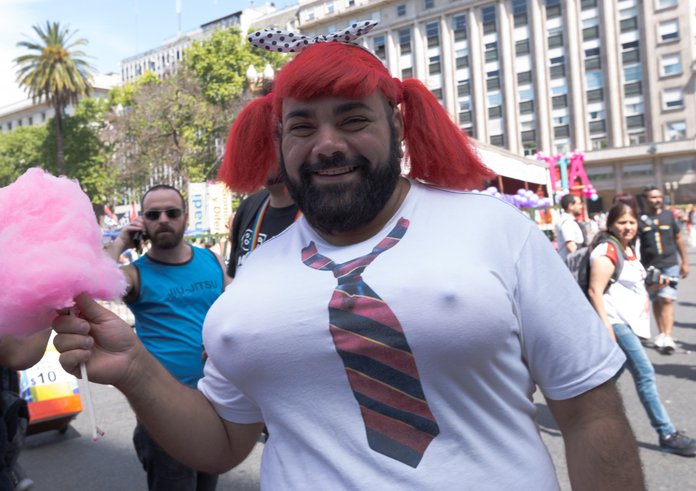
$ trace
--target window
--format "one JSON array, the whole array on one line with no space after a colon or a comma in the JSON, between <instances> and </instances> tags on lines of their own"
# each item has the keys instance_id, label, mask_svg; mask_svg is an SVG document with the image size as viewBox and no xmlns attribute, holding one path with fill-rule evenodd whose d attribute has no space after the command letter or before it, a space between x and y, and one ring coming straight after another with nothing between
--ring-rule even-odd
<instances>
[{"instance_id":1,"label":"window","mask_svg":"<svg viewBox=\"0 0 696 491\"><path fill-rule=\"evenodd\" d=\"M402 70L402 74L401 77L402 79L406 78L410 78L413 77L413 69L414 68L410 67Z\"/></svg>"},{"instance_id":2,"label":"window","mask_svg":"<svg viewBox=\"0 0 696 491\"><path fill-rule=\"evenodd\" d=\"M459 81L457 86L458 96L460 97L467 96L471 94L471 90L470 83L468 80L463 80Z\"/></svg>"},{"instance_id":3,"label":"window","mask_svg":"<svg viewBox=\"0 0 696 491\"><path fill-rule=\"evenodd\" d=\"M565 65L563 64L559 64L557 65L552 65L550 68L550 78L553 79L561 78L565 76Z\"/></svg>"},{"instance_id":4,"label":"window","mask_svg":"<svg viewBox=\"0 0 696 491\"><path fill-rule=\"evenodd\" d=\"M499 60L498 59L498 55L497 42L493 42L485 44L485 62L495 61Z\"/></svg>"},{"instance_id":5,"label":"window","mask_svg":"<svg viewBox=\"0 0 696 491\"><path fill-rule=\"evenodd\" d=\"M429 62L429 75L433 75L441 73L440 55L437 55L435 56L430 57Z\"/></svg>"},{"instance_id":6,"label":"window","mask_svg":"<svg viewBox=\"0 0 696 491\"><path fill-rule=\"evenodd\" d=\"M638 28L638 21L637 17L631 17L631 18L620 20L620 30L622 33L627 32L636 31Z\"/></svg>"},{"instance_id":7,"label":"window","mask_svg":"<svg viewBox=\"0 0 696 491\"><path fill-rule=\"evenodd\" d=\"M401 5L396 6L397 16L401 17L406 15L406 5L403 4Z\"/></svg>"},{"instance_id":8,"label":"window","mask_svg":"<svg viewBox=\"0 0 696 491\"><path fill-rule=\"evenodd\" d=\"M563 36L562 32L557 32L552 34L550 33L548 37L548 45L549 49L563 46Z\"/></svg>"},{"instance_id":9,"label":"window","mask_svg":"<svg viewBox=\"0 0 696 491\"><path fill-rule=\"evenodd\" d=\"M488 110L488 116L490 120L503 118L502 117L502 110L501 106L497 106L493 107L489 107Z\"/></svg>"},{"instance_id":10,"label":"window","mask_svg":"<svg viewBox=\"0 0 696 491\"><path fill-rule=\"evenodd\" d=\"M459 124L462 125L473 122L472 121L472 112L470 111L459 112Z\"/></svg>"},{"instance_id":11,"label":"window","mask_svg":"<svg viewBox=\"0 0 696 491\"><path fill-rule=\"evenodd\" d=\"M626 51L622 51L622 61L624 65L627 64L636 63L640 61L640 52L638 48Z\"/></svg>"},{"instance_id":12,"label":"window","mask_svg":"<svg viewBox=\"0 0 696 491\"><path fill-rule=\"evenodd\" d=\"M649 177L654 178L654 166L651 162L649 163L624 164L623 169L623 178L640 177Z\"/></svg>"},{"instance_id":13,"label":"window","mask_svg":"<svg viewBox=\"0 0 696 491\"><path fill-rule=\"evenodd\" d=\"M467 31L466 14L461 14L453 16L452 21L452 25L455 42L456 41L467 40Z\"/></svg>"},{"instance_id":14,"label":"window","mask_svg":"<svg viewBox=\"0 0 696 491\"><path fill-rule=\"evenodd\" d=\"M677 75L682 73L681 58L679 53L664 55L660 57L660 74L663 76Z\"/></svg>"},{"instance_id":15,"label":"window","mask_svg":"<svg viewBox=\"0 0 696 491\"><path fill-rule=\"evenodd\" d=\"M455 63L456 61L456 68L458 69L465 68L469 67L469 61L467 53L467 50L458 50L456 54Z\"/></svg>"},{"instance_id":16,"label":"window","mask_svg":"<svg viewBox=\"0 0 696 491\"><path fill-rule=\"evenodd\" d=\"M665 139L668 141L673 141L686 139L686 131L687 127L685 121L680 121L676 122L670 122L665 125Z\"/></svg>"},{"instance_id":17,"label":"window","mask_svg":"<svg viewBox=\"0 0 696 491\"><path fill-rule=\"evenodd\" d=\"M436 21L431 23L426 24L426 31L427 43L428 47L434 47L440 45L439 25Z\"/></svg>"},{"instance_id":18,"label":"window","mask_svg":"<svg viewBox=\"0 0 696 491\"><path fill-rule=\"evenodd\" d=\"M491 5L482 8L481 12L483 23L483 30L485 34L496 32L496 5Z\"/></svg>"},{"instance_id":19,"label":"window","mask_svg":"<svg viewBox=\"0 0 696 491\"><path fill-rule=\"evenodd\" d=\"M434 0L424 0L424 9L432 9L434 6Z\"/></svg>"},{"instance_id":20,"label":"window","mask_svg":"<svg viewBox=\"0 0 696 491\"><path fill-rule=\"evenodd\" d=\"M693 173L696 169L696 159L686 157L688 158L681 158L665 159L663 163L663 167L665 174L672 175L682 175L688 173Z\"/></svg>"},{"instance_id":21,"label":"window","mask_svg":"<svg viewBox=\"0 0 696 491\"><path fill-rule=\"evenodd\" d=\"M603 90L602 88L598 88L593 90L587 91L587 102L590 103L595 102L599 102L603 101Z\"/></svg>"},{"instance_id":22,"label":"window","mask_svg":"<svg viewBox=\"0 0 696 491\"><path fill-rule=\"evenodd\" d=\"M529 114L534 112L534 102L531 100L527 100L529 101L524 101L519 103L519 110L520 114Z\"/></svg>"},{"instance_id":23,"label":"window","mask_svg":"<svg viewBox=\"0 0 696 491\"><path fill-rule=\"evenodd\" d=\"M666 42L676 40L679 38L679 25L677 19L672 20L660 23L658 29L658 34L659 38L662 42Z\"/></svg>"},{"instance_id":24,"label":"window","mask_svg":"<svg viewBox=\"0 0 696 491\"><path fill-rule=\"evenodd\" d=\"M525 72L521 72L517 74L517 81L518 85L523 85L527 84L532 83L532 73L531 71L527 71Z\"/></svg>"},{"instance_id":25,"label":"window","mask_svg":"<svg viewBox=\"0 0 696 491\"><path fill-rule=\"evenodd\" d=\"M603 149L608 148L608 139L605 137L600 137L602 138L597 138L591 139L591 146L592 150L599 150ZM602 179L595 176L591 179ZM589 174L589 169L587 169L587 173ZM612 177L613 179L613 175L612 173Z\"/></svg>"},{"instance_id":26,"label":"window","mask_svg":"<svg viewBox=\"0 0 696 491\"><path fill-rule=\"evenodd\" d=\"M431 92L435 97L438 101L442 101L442 89L440 88L435 89L431 90Z\"/></svg>"},{"instance_id":27,"label":"window","mask_svg":"<svg viewBox=\"0 0 696 491\"><path fill-rule=\"evenodd\" d=\"M642 83L639 81L637 82L628 83L624 85L624 95L627 97L642 94Z\"/></svg>"},{"instance_id":28,"label":"window","mask_svg":"<svg viewBox=\"0 0 696 491\"><path fill-rule=\"evenodd\" d=\"M380 35L373 38L373 50L376 56L381 59L386 59L386 41L384 35Z\"/></svg>"},{"instance_id":29,"label":"window","mask_svg":"<svg viewBox=\"0 0 696 491\"><path fill-rule=\"evenodd\" d=\"M597 0L581 0L581 9L584 10L588 10L597 7Z\"/></svg>"},{"instance_id":30,"label":"window","mask_svg":"<svg viewBox=\"0 0 696 491\"><path fill-rule=\"evenodd\" d=\"M335 11L333 2L330 2L326 4L326 13L330 15L334 13L334 11Z\"/></svg>"},{"instance_id":31,"label":"window","mask_svg":"<svg viewBox=\"0 0 696 491\"><path fill-rule=\"evenodd\" d=\"M554 132L554 138L565 138L569 137L570 134L568 125L564 125L562 126L556 126L553 128Z\"/></svg>"},{"instance_id":32,"label":"window","mask_svg":"<svg viewBox=\"0 0 696 491\"><path fill-rule=\"evenodd\" d=\"M527 0L512 0L512 6L514 22L515 27L527 25L528 24L527 11Z\"/></svg>"},{"instance_id":33,"label":"window","mask_svg":"<svg viewBox=\"0 0 696 491\"><path fill-rule=\"evenodd\" d=\"M521 132L521 141L524 143L531 142L535 142L536 140L536 131L534 130L529 130Z\"/></svg>"},{"instance_id":34,"label":"window","mask_svg":"<svg viewBox=\"0 0 696 491\"><path fill-rule=\"evenodd\" d=\"M490 142L491 144L496 146L503 147L504 145L504 135L491 135L490 138Z\"/></svg>"},{"instance_id":35,"label":"window","mask_svg":"<svg viewBox=\"0 0 696 491\"><path fill-rule=\"evenodd\" d=\"M674 109L680 109L684 107L684 103L683 92L681 88L673 88L669 89L664 89L662 93L662 103L663 109L667 110Z\"/></svg>"},{"instance_id":36,"label":"window","mask_svg":"<svg viewBox=\"0 0 696 491\"><path fill-rule=\"evenodd\" d=\"M586 72L586 81L588 90L592 90L603 87L603 72L599 71Z\"/></svg>"},{"instance_id":37,"label":"window","mask_svg":"<svg viewBox=\"0 0 696 491\"><path fill-rule=\"evenodd\" d=\"M598 55L593 57L585 59L585 71L600 70L601 68L601 59Z\"/></svg>"},{"instance_id":38,"label":"window","mask_svg":"<svg viewBox=\"0 0 696 491\"><path fill-rule=\"evenodd\" d=\"M556 18L561 16L561 0L546 0L546 15L547 19Z\"/></svg>"},{"instance_id":39,"label":"window","mask_svg":"<svg viewBox=\"0 0 696 491\"><path fill-rule=\"evenodd\" d=\"M515 47L516 55L518 56L528 54L530 53L530 46L529 39L525 39L516 42Z\"/></svg>"},{"instance_id":40,"label":"window","mask_svg":"<svg viewBox=\"0 0 696 491\"><path fill-rule=\"evenodd\" d=\"M583 40L586 40L585 41L599 38L599 30L598 26L592 26L594 27L590 27L583 29Z\"/></svg>"},{"instance_id":41,"label":"window","mask_svg":"<svg viewBox=\"0 0 696 491\"><path fill-rule=\"evenodd\" d=\"M642 70L640 65L634 65L630 66L624 67L624 82L633 82L642 80Z\"/></svg>"},{"instance_id":42,"label":"window","mask_svg":"<svg viewBox=\"0 0 696 491\"><path fill-rule=\"evenodd\" d=\"M599 120L597 121L590 121L589 126L589 128L590 134L605 133L606 133L606 125L604 120Z\"/></svg>"},{"instance_id":43,"label":"window","mask_svg":"<svg viewBox=\"0 0 696 491\"><path fill-rule=\"evenodd\" d=\"M596 56L599 56L601 52L599 47L594 47L596 48L585 49L585 57L588 58Z\"/></svg>"},{"instance_id":44,"label":"window","mask_svg":"<svg viewBox=\"0 0 696 491\"><path fill-rule=\"evenodd\" d=\"M559 109L568 107L567 95L560 95L552 97L552 108L555 109Z\"/></svg>"},{"instance_id":45,"label":"window","mask_svg":"<svg viewBox=\"0 0 696 491\"><path fill-rule=\"evenodd\" d=\"M486 84L487 90L495 90L500 88L500 78L498 77L493 77L495 78L490 78L486 80Z\"/></svg>"},{"instance_id":46,"label":"window","mask_svg":"<svg viewBox=\"0 0 696 491\"><path fill-rule=\"evenodd\" d=\"M614 172L614 165L607 165L605 166L586 166L586 172L588 177L591 181L598 180L613 180L615 175Z\"/></svg>"},{"instance_id":47,"label":"window","mask_svg":"<svg viewBox=\"0 0 696 491\"><path fill-rule=\"evenodd\" d=\"M657 0L657 8L659 9L663 9L671 7L676 6L678 2L678 0Z\"/></svg>"},{"instance_id":48,"label":"window","mask_svg":"<svg viewBox=\"0 0 696 491\"><path fill-rule=\"evenodd\" d=\"M628 116L626 119L627 128L629 129L642 128L645 126L644 121L644 115L640 114L638 115Z\"/></svg>"},{"instance_id":49,"label":"window","mask_svg":"<svg viewBox=\"0 0 696 491\"><path fill-rule=\"evenodd\" d=\"M411 53L411 33L410 29L399 30L398 33L400 47L400 51L402 55Z\"/></svg>"}]
</instances>

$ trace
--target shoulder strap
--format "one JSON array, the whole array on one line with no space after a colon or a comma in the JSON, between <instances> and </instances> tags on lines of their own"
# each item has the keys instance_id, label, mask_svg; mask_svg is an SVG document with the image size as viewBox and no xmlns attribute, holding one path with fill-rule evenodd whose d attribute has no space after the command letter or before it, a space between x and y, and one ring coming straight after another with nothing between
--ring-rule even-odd
<instances>
[{"instance_id":1,"label":"shoulder strap","mask_svg":"<svg viewBox=\"0 0 696 491\"><path fill-rule=\"evenodd\" d=\"M626 257L626 253L623 247L618 240L612 235L608 234L607 241L613 244L617 252L617 263L615 266L615 270L612 275L611 282L616 282L620 276L623 267L623 263Z\"/></svg>"},{"instance_id":2,"label":"shoulder strap","mask_svg":"<svg viewBox=\"0 0 696 491\"><path fill-rule=\"evenodd\" d=\"M270 195L269 191L264 189L249 196L245 201L245 206L250 212L245 212L240 223L239 231L243 231L247 229L256 216L263 203L268 197Z\"/></svg>"}]
</instances>

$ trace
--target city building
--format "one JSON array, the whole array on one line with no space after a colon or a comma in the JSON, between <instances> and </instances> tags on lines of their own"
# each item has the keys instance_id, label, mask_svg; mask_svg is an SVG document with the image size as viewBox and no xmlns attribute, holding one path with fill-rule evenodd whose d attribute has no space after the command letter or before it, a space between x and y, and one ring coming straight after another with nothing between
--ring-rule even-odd
<instances>
[{"instance_id":1,"label":"city building","mask_svg":"<svg viewBox=\"0 0 696 491\"><path fill-rule=\"evenodd\" d=\"M121 62L121 74L124 82L132 82L148 71L162 78L175 71L183 59L183 52L194 42L203 40L209 37L217 30L236 26L241 32L246 33L252 22L259 18L273 13L277 10L273 4L265 4L258 7L251 7L209 22L202 25L198 28L175 37L166 41L161 45L139 54L134 55L125 59Z\"/></svg>"},{"instance_id":2,"label":"city building","mask_svg":"<svg viewBox=\"0 0 696 491\"><path fill-rule=\"evenodd\" d=\"M659 184L674 203L696 202L696 42L696 0L299 0L299 28L303 34L329 34L359 20L373 19L380 22L363 41L396 76L422 79L464 130L479 141L504 148L518 155L569 153L576 149L585 152L587 173L602 199L595 204L608 203L616 192L640 193L645 184Z\"/></svg>"},{"instance_id":3,"label":"city building","mask_svg":"<svg viewBox=\"0 0 696 491\"><path fill-rule=\"evenodd\" d=\"M30 126L44 123L54 116L54 111L53 106L44 101L37 103L28 98L2 107L0 107L0 132L7 132L23 126ZM108 97L109 90L120 83L120 77L116 74L111 74L97 75L94 77L91 97L99 97L104 98ZM65 109L66 114L72 114L74 111L74 107L71 103Z\"/></svg>"}]
</instances>

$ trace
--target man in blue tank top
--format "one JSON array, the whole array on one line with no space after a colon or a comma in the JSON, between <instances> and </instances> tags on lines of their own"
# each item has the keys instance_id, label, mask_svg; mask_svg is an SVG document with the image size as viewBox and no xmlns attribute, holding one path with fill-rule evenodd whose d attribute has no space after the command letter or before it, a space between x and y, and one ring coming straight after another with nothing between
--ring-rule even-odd
<instances>
[{"instance_id":1,"label":"man in blue tank top","mask_svg":"<svg viewBox=\"0 0 696 491\"><path fill-rule=\"evenodd\" d=\"M178 189L165 185L157 185L147 190L141 201L142 215L123 228L109 249L110 254L116 261L124 250L137 246L138 240L150 240L150 249L134 263L124 266L123 270L129 285L124 300L134 314L136 333L143 344L175 378L187 386L194 387L202 376L205 354L202 342L202 326L207 312L229 281L222 259L211 251L189 245L184 239L187 220L185 202ZM133 439L137 454L147 473L148 486L151 491L206 491L215 489L218 476L195 471L177 462L164 452L148 434L142 425L137 424Z\"/></svg>"}]
</instances>

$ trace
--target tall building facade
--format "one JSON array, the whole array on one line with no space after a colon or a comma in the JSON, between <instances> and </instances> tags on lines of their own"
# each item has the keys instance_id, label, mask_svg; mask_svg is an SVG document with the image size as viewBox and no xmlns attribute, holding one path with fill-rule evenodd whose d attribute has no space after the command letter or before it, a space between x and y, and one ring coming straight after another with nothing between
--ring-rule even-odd
<instances>
[{"instance_id":1,"label":"tall building facade","mask_svg":"<svg viewBox=\"0 0 696 491\"><path fill-rule=\"evenodd\" d=\"M356 21L370 19L380 22L363 41L397 77L415 77L423 81L463 129L478 140L523 155L566 153L578 149L586 153L586 166L590 179L606 204L616 192L639 193L645 184L658 184L675 202L696 202L696 0L300 0L298 12L299 28L303 33L328 34Z\"/></svg>"}]
</instances>

